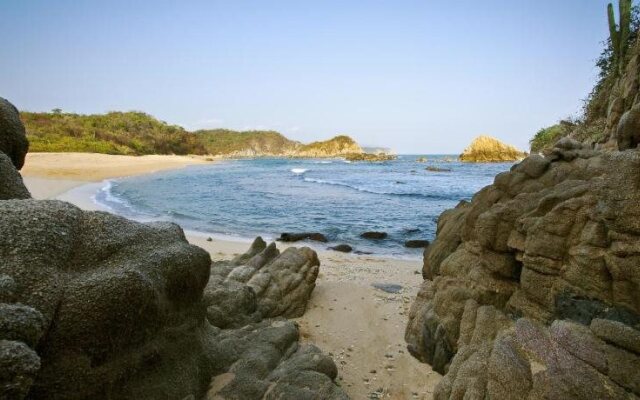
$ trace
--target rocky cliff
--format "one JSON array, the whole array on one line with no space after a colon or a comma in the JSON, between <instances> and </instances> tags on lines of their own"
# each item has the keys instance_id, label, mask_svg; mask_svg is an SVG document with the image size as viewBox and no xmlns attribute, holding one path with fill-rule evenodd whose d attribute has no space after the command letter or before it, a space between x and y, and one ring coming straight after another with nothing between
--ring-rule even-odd
<instances>
[{"instance_id":1,"label":"rocky cliff","mask_svg":"<svg viewBox=\"0 0 640 400\"><path fill-rule=\"evenodd\" d=\"M520 151L514 147L503 143L496 139L488 136L483 136L481 135L474 139L470 145L463 152L459 157L461 161L470 162L500 162L520 160L528 155L524 152Z\"/></svg>"},{"instance_id":2,"label":"rocky cliff","mask_svg":"<svg viewBox=\"0 0 640 400\"><path fill-rule=\"evenodd\" d=\"M298 344L299 332L296 324L283 318L302 315L314 286L319 266L317 255L308 248L291 248L281 254L274 246L257 239L249 252L229 262L212 264L208 253L188 243L180 227L170 223L139 223L106 213L84 211L61 201L32 200L17 170L26 152L24 133L13 123L18 114L13 107L0 107L0 399L347 399L346 394L333 382L338 373L335 364L315 346Z\"/></svg>"},{"instance_id":3,"label":"rocky cliff","mask_svg":"<svg viewBox=\"0 0 640 400\"><path fill-rule=\"evenodd\" d=\"M477 193L470 202L463 202L439 216L436 240L425 250L423 273L425 280L411 310L406 336L410 352L445 375L435 394L436 399L486 398L497 399L631 399L640 397L640 213L637 206L640 201L640 152L633 150L621 152L599 152L566 137L557 144L547 157L533 155L495 178L494 183Z\"/></svg>"}]
</instances>

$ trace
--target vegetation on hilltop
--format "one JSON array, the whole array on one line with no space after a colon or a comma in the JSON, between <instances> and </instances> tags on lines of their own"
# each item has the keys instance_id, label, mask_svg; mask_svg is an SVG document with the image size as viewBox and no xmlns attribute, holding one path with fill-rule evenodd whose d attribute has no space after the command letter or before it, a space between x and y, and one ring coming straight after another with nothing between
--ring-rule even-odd
<instances>
[{"instance_id":1,"label":"vegetation on hilltop","mask_svg":"<svg viewBox=\"0 0 640 400\"><path fill-rule=\"evenodd\" d=\"M298 149L298 153L304 156L313 157L322 157L330 154L334 155L344 155L354 153L363 153L361 148L351 137L344 135L340 135L325 141L318 141L303 145Z\"/></svg>"},{"instance_id":2,"label":"vegetation on hilltop","mask_svg":"<svg viewBox=\"0 0 640 400\"><path fill-rule=\"evenodd\" d=\"M289 139L275 131L235 131L224 129L200 130L192 133L179 126L170 125L142 112L113 112L97 115L86 115L65 113L58 109L48 113L22 112L21 117L26 129L32 152L88 152L125 155L170 154L184 155L189 154L240 157L265 156L314 157L333 157L362 152L360 146L350 137L342 135L326 141L315 142L305 145Z\"/></svg>"},{"instance_id":3,"label":"vegetation on hilltop","mask_svg":"<svg viewBox=\"0 0 640 400\"><path fill-rule=\"evenodd\" d=\"M142 112L111 112L99 115L87 115L64 113L55 109L52 113L21 112L21 118L26 128L31 152L90 152L112 154L141 155L148 154L206 154L205 148L195 135L178 126L170 125Z\"/></svg>"},{"instance_id":4,"label":"vegetation on hilltop","mask_svg":"<svg viewBox=\"0 0 640 400\"><path fill-rule=\"evenodd\" d=\"M200 142L204 147L207 153L213 155L230 155L228 154L243 155L276 154L291 152L295 150L300 143L290 140L278 132L274 131L236 131L224 129L216 129L214 130L202 130L194 132Z\"/></svg>"},{"instance_id":5,"label":"vegetation on hilltop","mask_svg":"<svg viewBox=\"0 0 640 400\"><path fill-rule=\"evenodd\" d=\"M550 148L561 138L567 135L575 128L576 124L570 121L563 120L552 126L545 128L539 130L530 141L531 153L541 152L545 149Z\"/></svg>"}]
</instances>

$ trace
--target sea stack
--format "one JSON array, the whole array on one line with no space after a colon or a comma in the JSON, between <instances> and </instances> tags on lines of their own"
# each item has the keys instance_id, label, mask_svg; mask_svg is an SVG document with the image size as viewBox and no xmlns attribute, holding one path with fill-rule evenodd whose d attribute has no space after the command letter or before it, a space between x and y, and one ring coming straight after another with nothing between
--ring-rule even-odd
<instances>
[{"instance_id":1,"label":"sea stack","mask_svg":"<svg viewBox=\"0 0 640 400\"><path fill-rule=\"evenodd\" d=\"M492 137L482 135L475 138L469 146L463 152L460 156L460 160L464 162L503 162L520 160L527 156L527 153L519 150L513 146L504 143Z\"/></svg>"}]
</instances>

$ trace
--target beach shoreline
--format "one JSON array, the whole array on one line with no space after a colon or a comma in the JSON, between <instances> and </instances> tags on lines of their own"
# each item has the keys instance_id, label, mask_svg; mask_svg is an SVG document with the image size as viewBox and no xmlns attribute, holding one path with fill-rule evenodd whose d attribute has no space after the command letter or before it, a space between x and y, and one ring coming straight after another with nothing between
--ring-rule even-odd
<instances>
[{"instance_id":1,"label":"beach shoreline","mask_svg":"<svg viewBox=\"0 0 640 400\"><path fill-rule=\"evenodd\" d=\"M422 261L418 259L400 259L374 255L346 254L314 247L321 261L320 273L305 315L297 319L303 340L313 343L332 355L338 365L339 375L338 381L353 398L369 398L373 392L382 394L379 398L404 399L430 399L440 376L427 365L419 362L407 352L403 337L411 302L422 282L421 271ZM149 156L137 157L82 153L70 153L67 162L65 153L34 153L29 155L23 173L25 184L36 199L56 199L69 202L83 209L109 211L93 201L91 196L103 187L105 180L207 163L203 159L175 156ZM244 238L233 240L214 235L186 230L185 235L189 242L208 251L213 261L230 259L248 250L251 240ZM374 288L372 284L394 284L402 287L398 293L390 293ZM301 247L310 245L306 242L290 243L275 242L281 251L290 246ZM358 331L357 340L353 333L354 329ZM113 167L113 173L109 174L109 167Z\"/></svg>"}]
</instances>

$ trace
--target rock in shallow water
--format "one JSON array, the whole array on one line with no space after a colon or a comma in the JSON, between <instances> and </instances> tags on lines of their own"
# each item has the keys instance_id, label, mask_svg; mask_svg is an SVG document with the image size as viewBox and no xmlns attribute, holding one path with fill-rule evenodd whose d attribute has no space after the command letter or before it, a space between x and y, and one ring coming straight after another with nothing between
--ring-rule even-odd
<instances>
[{"instance_id":1,"label":"rock in shallow water","mask_svg":"<svg viewBox=\"0 0 640 400\"><path fill-rule=\"evenodd\" d=\"M361 234L360 237L367 239L379 240L384 239L388 236L386 232L368 231Z\"/></svg>"},{"instance_id":2,"label":"rock in shallow water","mask_svg":"<svg viewBox=\"0 0 640 400\"><path fill-rule=\"evenodd\" d=\"M640 362L635 343L640 329L640 286L640 214L636 205L640 203L640 191L636 183L640 168L640 152L598 153L567 140L554 148L549 158L531 157L496 177L494 183L478 192L472 200L442 214L439 219L436 240L425 250L423 275L426 279L411 309L406 334L409 352L445 375L435 392L435 398L527 398L532 399L635 398L640 392L634 372Z\"/></svg>"},{"instance_id":3,"label":"rock in shallow water","mask_svg":"<svg viewBox=\"0 0 640 400\"><path fill-rule=\"evenodd\" d=\"M331 250L347 253L351 252L353 249L350 245L346 244L341 244L334 246L328 248Z\"/></svg>"},{"instance_id":4,"label":"rock in shallow water","mask_svg":"<svg viewBox=\"0 0 640 400\"><path fill-rule=\"evenodd\" d=\"M304 233L282 233L279 239L277 240L285 242L294 242L304 240L309 240L323 242L328 242L327 238L322 233L312 232L306 232Z\"/></svg>"},{"instance_id":5,"label":"rock in shallow water","mask_svg":"<svg viewBox=\"0 0 640 400\"><path fill-rule=\"evenodd\" d=\"M425 248L429 246L430 242L427 240L408 240L407 242L406 240L404 246L408 248Z\"/></svg>"}]
</instances>

